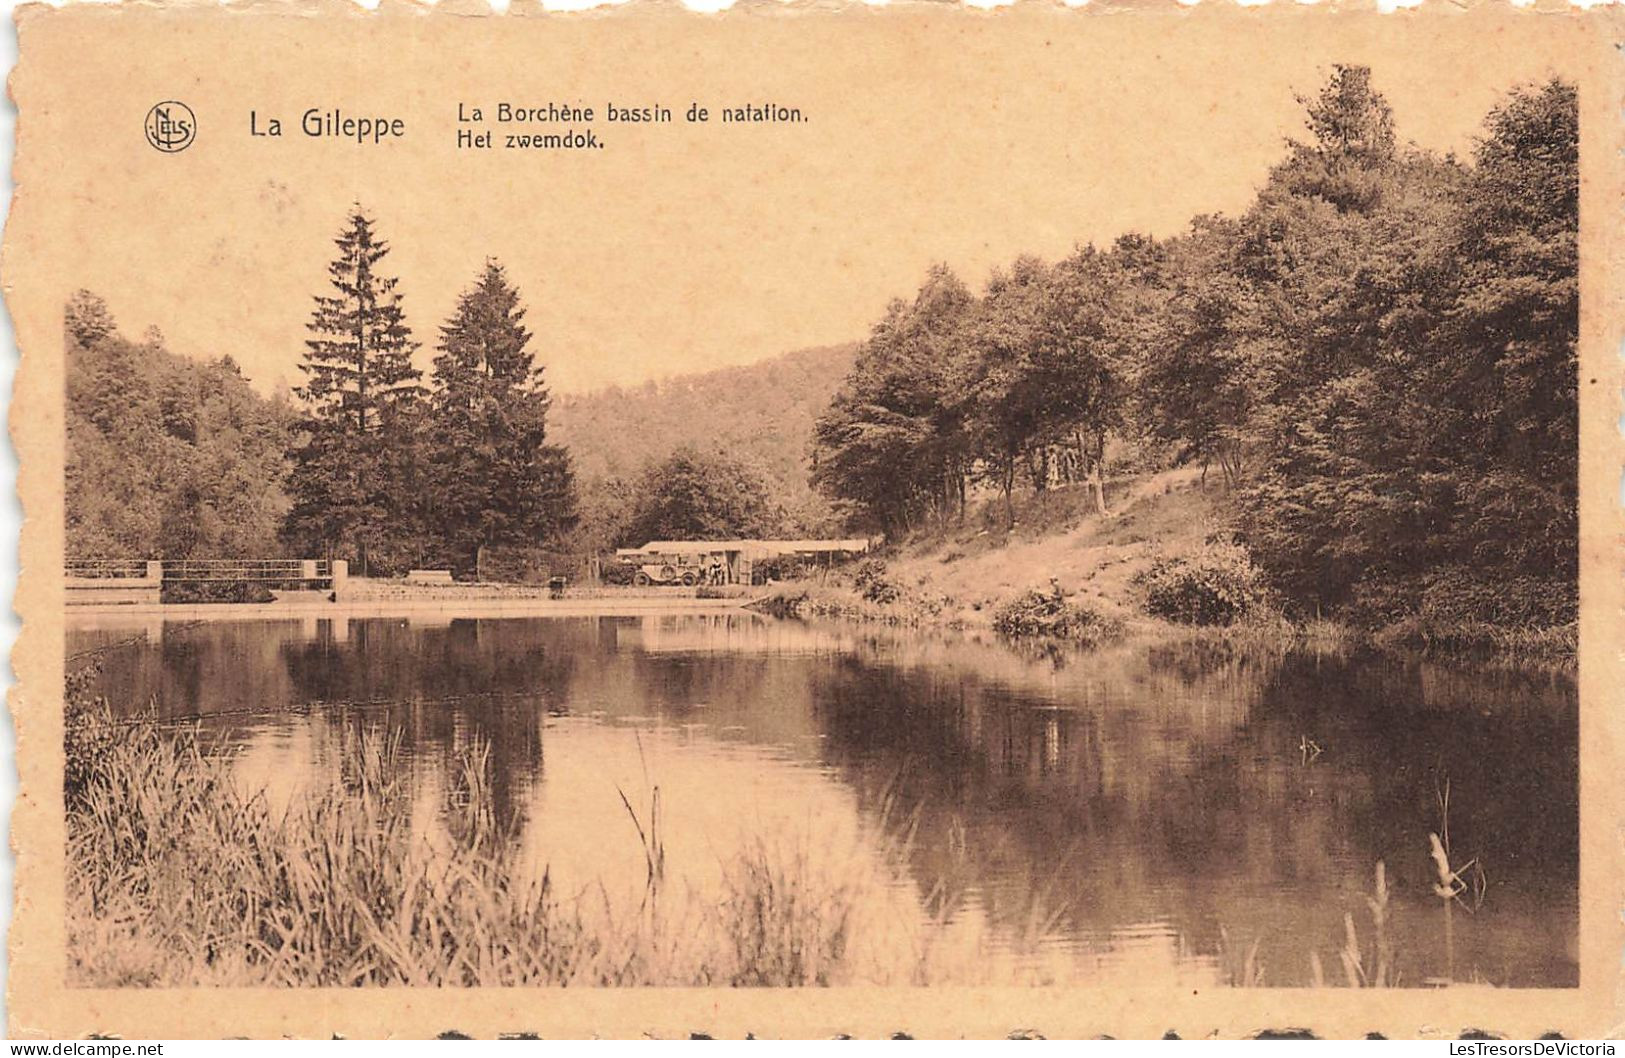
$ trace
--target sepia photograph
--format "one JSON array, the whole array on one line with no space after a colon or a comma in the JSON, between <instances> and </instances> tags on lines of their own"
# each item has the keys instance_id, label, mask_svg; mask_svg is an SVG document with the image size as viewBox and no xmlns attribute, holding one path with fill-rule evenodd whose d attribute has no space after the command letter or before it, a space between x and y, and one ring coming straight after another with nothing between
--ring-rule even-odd
<instances>
[{"instance_id":1,"label":"sepia photograph","mask_svg":"<svg viewBox=\"0 0 1625 1058\"><path fill-rule=\"evenodd\" d=\"M1615 311L1581 284L1592 187L1617 224L1617 144L1582 127L1620 94L1561 33L1497 52L1501 21L1422 22L1409 52L1329 19L1251 37L1270 61L1231 46L1226 19L1141 33L1133 50L1029 12L1027 22L900 14L874 55L841 16L802 23L828 50L789 48L781 18L694 26L695 55L657 54L655 31L603 61L606 27L536 20L479 74L444 62L424 81L370 75L410 49L409 18L258 19L233 39L204 11L173 19L68 9L22 17L18 195L6 248L12 313L57 345L22 343L42 432L19 438L33 551L40 672L17 705L22 759L49 762L59 784L23 779L53 821L18 848L61 863L44 970L52 1010L137 1010L176 989L252 990L266 1009L298 1010L302 989L364 997L504 989L1140 989L1181 996L1395 992L1467 1002L1488 1031L1506 995L1615 988L1583 968L1582 863L1617 897L1618 848L1582 852L1582 711L1581 663L1582 574L1618 581L1617 516L1582 546L1582 388L1610 423L1619 393L1582 370L1582 315ZM104 115L65 73L153 40L174 44ZM760 55L691 86L696 55L743 52L754 34ZM298 52L312 76L267 84L272 57ZM547 74L518 66L522 38L557 50ZM50 188L29 182L31 160L70 159ZM942 1034L900 1005L886 1011L898 1032ZM324 75L321 62L367 40L377 51ZM1317 1024L1305 999L1271 1024ZM489 19L435 19L454 39ZM296 1020L277 1033L347 1032Z\"/></svg>"}]
</instances>

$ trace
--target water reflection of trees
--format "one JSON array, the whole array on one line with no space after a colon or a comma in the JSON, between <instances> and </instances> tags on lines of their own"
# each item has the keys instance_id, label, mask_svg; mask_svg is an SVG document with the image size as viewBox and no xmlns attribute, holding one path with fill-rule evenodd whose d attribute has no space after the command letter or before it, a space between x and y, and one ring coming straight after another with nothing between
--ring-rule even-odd
<instances>
[{"instance_id":1,"label":"water reflection of trees","mask_svg":"<svg viewBox=\"0 0 1625 1058\"><path fill-rule=\"evenodd\" d=\"M489 788L495 825L506 831L520 827L533 784L539 780L543 762L542 719L549 708L563 706L579 651L565 649L564 637L536 637L524 622L461 620L430 624L381 619L352 621L341 641L326 624L314 638L284 640L280 656L296 702L342 709L354 725L380 725L401 735L412 758L456 781L456 761L462 752L478 742L490 746Z\"/></svg>"},{"instance_id":2,"label":"water reflection of trees","mask_svg":"<svg viewBox=\"0 0 1625 1058\"><path fill-rule=\"evenodd\" d=\"M1201 954L1218 951L1221 932L1297 946L1276 956L1279 978L1303 975L1306 942L1333 956L1344 908L1358 909L1375 860L1384 858L1404 915L1432 913L1426 833L1439 826L1434 792L1449 778L1457 859L1482 855L1492 883L1484 923L1460 926L1463 958L1557 984L1573 969L1548 933L1566 920L1577 893L1577 710L1573 678L1562 673L1440 664L1409 658L1237 648L1220 640L1024 653L988 638L777 622L735 615L416 622L384 619L222 623L175 631L146 646L109 652L102 690L133 706L155 698L164 716L215 714L223 723L274 726L283 710L315 708L323 724L380 725L399 732L427 780L444 784L455 753L478 739L490 744L494 820L507 831L522 827L542 772L544 725L550 712L592 716L608 724L662 724L714 744L743 740L790 766L825 767L858 792L871 818L914 829L907 861L921 899L934 913L944 901L972 901L1008 925L1032 916L1035 899L1065 906L1064 931L1105 943L1159 931ZM1416 961L1434 958L1426 937L1414 942Z\"/></svg>"},{"instance_id":3,"label":"water reflection of trees","mask_svg":"<svg viewBox=\"0 0 1625 1058\"><path fill-rule=\"evenodd\" d=\"M933 664L867 665L855 661L831 671L815 691L830 739L828 753L875 804L884 796L904 810L917 830L911 857L922 895L947 878L950 889L978 891L986 902L1015 916L1027 915L1026 898L1039 882L1056 881L1056 895L1074 908L1074 927L1104 919L1131 923L1161 914L1168 873L1191 869L1179 856L1177 805L1195 762L1224 750L1246 719L1258 686L1244 661L1214 667L1194 689L1189 673L1155 666L1142 651L1114 650L1055 669L1040 658L1032 669L1010 669L1004 659L978 664L993 647L961 647L977 657L958 656L951 679ZM1004 669L997 680L978 673Z\"/></svg>"},{"instance_id":4,"label":"water reflection of trees","mask_svg":"<svg viewBox=\"0 0 1625 1058\"><path fill-rule=\"evenodd\" d=\"M249 622L210 624L151 621L111 624L106 629L70 633L69 652L95 658L101 669L96 688L119 711L153 709L161 719L176 719L226 713L240 714L273 708L289 699L291 691L281 660L282 643L305 632L302 621Z\"/></svg>"},{"instance_id":5,"label":"water reflection of trees","mask_svg":"<svg viewBox=\"0 0 1625 1058\"><path fill-rule=\"evenodd\" d=\"M1476 669L1388 657L1241 650L1205 641L1191 646L1128 647L1069 657L1058 669L1049 658L1029 659L1032 670L988 679L980 673L1000 670L963 645L947 680L938 666L854 663L827 670L814 690L829 737L827 752L872 806L903 807L915 832L910 862L922 895L969 891L1015 918L1029 914L1035 875L1060 880L1072 928L1083 935L1108 933L1112 924L1168 921L1196 951L1218 951L1221 933L1298 937L1293 974L1306 972L1303 947L1324 936L1326 953L1335 950L1342 909L1326 897L1341 893L1353 908L1377 858L1388 862L1391 882L1419 909L1432 907L1427 834L1441 827L1434 793L1449 778L1452 840L1461 860L1477 854L1495 865L1492 894L1507 922L1573 906L1577 889L1577 778L1574 686L1561 674ZM1561 945L1548 944L1517 971L1550 981L1570 973ZM1478 932L1484 962L1504 964L1526 938L1489 928ZM1431 959L1433 938L1422 939L1415 958Z\"/></svg>"}]
</instances>

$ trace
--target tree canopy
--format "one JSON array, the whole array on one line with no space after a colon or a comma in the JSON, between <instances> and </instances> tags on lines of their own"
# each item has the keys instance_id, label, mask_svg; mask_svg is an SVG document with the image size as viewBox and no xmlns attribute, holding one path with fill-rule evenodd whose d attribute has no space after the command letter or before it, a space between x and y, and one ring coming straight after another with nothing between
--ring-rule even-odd
<instances>
[{"instance_id":1,"label":"tree canopy","mask_svg":"<svg viewBox=\"0 0 1625 1058\"><path fill-rule=\"evenodd\" d=\"M1237 217L1201 216L1182 234L1159 240L1131 233L1104 250L1086 246L1054 265L1023 256L974 294L944 267L933 268L914 300L893 302L815 430L817 485L850 506L855 524L899 535L927 521L962 516L967 485L990 485L1006 499L1023 481L1034 490L1081 477L1100 483L1108 433L1130 442L1143 462L1163 452L1221 469L1236 532L1291 604L1304 609L1414 602L1429 578L1546 577L1573 590L1577 558L1577 111L1574 87L1559 81L1517 88L1488 116L1471 160L1438 155L1401 142L1389 106L1363 66L1338 66L1318 94L1303 98L1307 138L1292 142L1249 208Z\"/></svg>"},{"instance_id":2,"label":"tree canopy","mask_svg":"<svg viewBox=\"0 0 1625 1058\"><path fill-rule=\"evenodd\" d=\"M316 296L296 406L257 398L228 354L207 364L171 355L155 330L138 343L121 336L103 299L81 290L65 304L64 333L68 356L68 550L71 558L267 557L289 547L298 555L349 559L360 573L388 573L431 562L471 569L487 544L551 549L575 522L575 497L568 453L547 440L548 396L515 290L498 264L489 262L443 328L430 389L411 360L416 347L395 278L383 272L389 246L358 206L335 241L339 252L328 268L330 291Z\"/></svg>"},{"instance_id":3,"label":"tree canopy","mask_svg":"<svg viewBox=\"0 0 1625 1058\"><path fill-rule=\"evenodd\" d=\"M432 499L428 516L438 539L456 555L458 564L476 565L480 549L492 545L550 544L576 522L574 483L567 451L546 441L550 398L534 355L518 294L499 263L489 260L473 286L462 295L453 314L441 330L440 354L434 362L429 433Z\"/></svg>"},{"instance_id":4,"label":"tree canopy","mask_svg":"<svg viewBox=\"0 0 1625 1058\"><path fill-rule=\"evenodd\" d=\"M770 536L777 532L783 514L770 508L766 500L767 490L762 474L744 463L719 454L703 454L691 448L680 448L665 460L646 469L633 486L626 523L616 533L619 546L640 546L652 540L720 539Z\"/></svg>"},{"instance_id":5,"label":"tree canopy","mask_svg":"<svg viewBox=\"0 0 1625 1058\"><path fill-rule=\"evenodd\" d=\"M413 503L421 469L414 433L420 426L421 372L411 364L416 343L407 324L397 279L381 270L390 247L376 232L372 219L357 205L334 242L339 252L328 267L331 292L315 295L302 369L306 381L295 390L303 409L289 483L293 502L283 535L304 552L358 560L358 572L370 572L371 559L411 548L416 531Z\"/></svg>"},{"instance_id":6,"label":"tree canopy","mask_svg":"<svg viewBox=\"0 0 1625 1058\"><path fill-rule=\"evenodd\" d=\"M272 553L287 501L282 489L290 410L256 395L228 356L206 363L171 354L155 331L139 343L122 336L102 299L82 290L68 302L66 314L66 551L70 560L234 557Z\"/></svg>"}]
</instances>

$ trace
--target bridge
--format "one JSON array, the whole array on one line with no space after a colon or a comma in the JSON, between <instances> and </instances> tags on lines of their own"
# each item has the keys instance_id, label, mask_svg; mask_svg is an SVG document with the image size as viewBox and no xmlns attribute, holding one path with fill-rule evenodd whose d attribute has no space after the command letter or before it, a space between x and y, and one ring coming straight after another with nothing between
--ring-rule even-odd
<instances>
[{"instance_id":1,"label":"bridge","mask_svg":"<svg viewBox=\"0 0 1625 1058\"><path fill-rule=\"evenodd\" d=\"M188 584L255 583L282 590L323 590L342 591L348 578L348 563L343 560L309 559L186 559L178 560L109 560L68 563L65 568L66 605L159 604L166 586Z\"/></svg>"}]
</instances>

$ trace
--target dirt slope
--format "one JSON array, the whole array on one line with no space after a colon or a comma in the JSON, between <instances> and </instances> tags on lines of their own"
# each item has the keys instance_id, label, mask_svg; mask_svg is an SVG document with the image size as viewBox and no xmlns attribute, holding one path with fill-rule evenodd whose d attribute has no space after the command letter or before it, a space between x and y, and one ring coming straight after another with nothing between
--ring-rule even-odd
<instances>
[{"instance_id":1,"label":"dirt slope","mask_svg":"<svg viewBox=\"0 0 1625 1058\"><path fill-rule=\"evenodd\" d=\"M1016 527L1005 530L1002 502L988 502L960 527L912 539L888 563L888 578L911 594L943 601L942 618L958 618L970 624L986 624L995 605L1030 588L1048 588L1052 576L1065 592L1109 612L1134 611L1132 578L1158 557L1192 552L1223 525L1222 492L1211 481L1205 490L1195 469L1182 469L1119 482L1107 497L1112 512L1103 518L1095 512L1092 498L1082 484L1031 498L1018 506Z\"/></svg>"}]
</instances>

